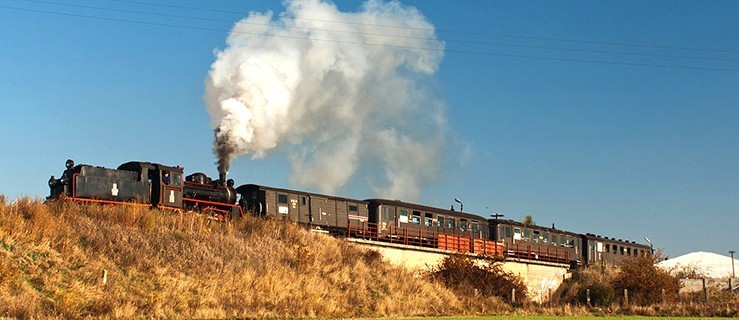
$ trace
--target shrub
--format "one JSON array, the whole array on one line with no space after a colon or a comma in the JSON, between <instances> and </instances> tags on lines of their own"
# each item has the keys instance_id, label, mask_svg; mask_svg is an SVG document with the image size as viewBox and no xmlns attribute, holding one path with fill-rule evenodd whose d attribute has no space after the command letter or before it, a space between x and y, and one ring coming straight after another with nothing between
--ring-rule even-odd
<instances>
[{"instance_id":1,"label":"shrub","mask_svg":"<svg viewBox=\"0 0 739 320\"><path fill-rule=\"evenodd\" d=\"M628 289L629 299L629 304L638 305L648 305L662 302L662 290L664 289L667 299L673 301L677 296L679 288L679 283L677 278L673 276L667 271L657 267L655 264L660 254L652 256L644 256L634 257L627 259L621 261L620 268L612 282L614 289L620 293L624 292L624 289Z\"/></svg>"},{"instance_id":2,"label":"shrub","mask_svg":"<svg viewBox=\"0 0 739 320\"><path fill-rule=\"evenodd\" d=\"M617 294L610 280L613 276L614 270L609 268L593 267L581 269L574 272L572 278L566 280L560 287L555 295L558 296L560 301L566 303L581 306L588 306L587 297L587 290L590 289L590 306L599 307L608 307L617 301Z\"/></svg>"},{"instance_id":3,"label":"shrub","mask_svg":"<svg viewBox=\"0 0 739 320\"><path fill-rule=\"evenodd\" d=\"M674 301L677 297L679 286L678 279L670 274L670 272L656 267L655 263L660 255L633 257L621 261L619 267L591 267L575 271L572 278L565 281L558 291L559 298L562 302L580 305L587 305L587 290L590 289L590 306L599 307L609 307L622 301L624 289L628 289L629 305L649 305L661 302L663 288L668 301Z\"/></svg>"},{"instance_id":4,"label":"shrub","mask_svg":"<svg viewBox=\"0 0 739 320\"><path fill-rule=\"evenodd\" d=\"M517 302L522 302L521 297L525 297L527 290L525 284L521 278L511 273L506 272L502 269L502 265L493 259L488 259L480 263L466 256L460 255L449 255L443 259L439 266L432 268L429 272L429 277L434 281L439 282L456 293L462 296L472 297L476 296L489 297L499 297L508 302L512 301L511 300L512 289L516 290Z\"/></svg>"}]
</instances>

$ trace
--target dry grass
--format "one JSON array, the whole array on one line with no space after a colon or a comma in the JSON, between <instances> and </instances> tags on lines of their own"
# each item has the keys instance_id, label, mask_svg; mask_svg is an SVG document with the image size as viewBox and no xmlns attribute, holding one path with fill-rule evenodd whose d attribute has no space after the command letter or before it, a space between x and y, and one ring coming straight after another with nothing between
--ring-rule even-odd
<instances>
[{"instance_id":1,"label":"dry grass","mask_svg":"<svg viewBox=\"0 0 739 320\"><path fill-rule=\"evenodd\" d=\"M158 318L225 318L364 317L431 316L480 313L491 308L482 301L467 303L446 289L384 262L377 252L362 249L344 241L308 231L290 223L249 218L229 224L215 223L187 213L182 214L131 207L111 207L60 202L45 204L41 201L26 198L7 203L3 197L0 207L0 316L19 318L84 318L88 317L121 318L153 317ZM103 284L103 276L107 271L107 284Z\"/></svg>"},{"instance_id":2,"label":"dry grass","mask_svg":"<svg viewBox=\"0 0 739 320\"><path fill-rule=\"evenodd\" d=\"M676 276L655 266L654 261L659 257L640 257L623 261L621 267L593 267L579 270L558 289L555 298L555 305L564 304L575 306L570 309L584 311L594 315L632 315L652 317L735 317L739 316L739 293L711 288L707 303L702 292L678 296L679 285ZM623 290L628 288L629 296L629 305L624 305ZM586 292L589 288L592 308L586 308ZM665 288L665 304L661 303L661 292ZM578 315L579 311L574 314L563 313L557 315Z\"/></svg>"},{"instance_id":3,"label":"dry grass","mask_svg":"<svg viewBox=\"0 0 739 320\"><path fill-rule=\"evenodd\" d=\"M636 307L628 309L589 309L567 305L550 307L532 304L512 308L497 297L485 297L480 294L457 295L448 289L423 277L385 263L377 252L365 250L342 240L311 232L288 222L248 218L228 224L212 222L188 213L183 214L132 207L114 207L57 202L45 204L40 200L24 198L9 202L0 194L0 317L25 319L134 318L310 318L401 317L460 315L548 315L569 316L621 314L660 315L714 315L737 316L737 294L722 295L713 305L688 302L667 306ZM103 274L107 272L107 282L103 283Z\"/></svg>"}]
</instances>

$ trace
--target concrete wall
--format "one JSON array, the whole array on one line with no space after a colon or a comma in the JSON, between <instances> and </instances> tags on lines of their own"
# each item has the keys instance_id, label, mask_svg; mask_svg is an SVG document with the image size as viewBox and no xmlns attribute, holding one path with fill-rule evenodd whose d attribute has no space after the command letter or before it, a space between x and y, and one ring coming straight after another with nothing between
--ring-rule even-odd
<instances>
[{"instance_id":1,"label":"concrete wall","mask_svg":"<svg viewBox=\"0 0 739 320\"><path fill-rule=\"evenodd\" d=\"M526 282L529 293L528 295L533 301L540 302L548 302L551 296L563 282L563 280L571 276L568 265L535 263L520 261L506 261L503 265L503 269L508 272L518 275Z\"/></svg>"},{"instance_id":2,"label":"concrete wall","mask_svg":"<svg viewBox=\"0 0 739 320\"><path fill-rule=\"evenodd\" d=\"M731 278L716 279L718 278L706 278L705 281L705 286L709 288L716 288L720 290L727 290L731 287L732 290L739 290L739 278L729 279ZM681 287L679 292L680 294L694 292L702 292L704 287L704 279L680 279L680 283Z\"/></svg>"},{"instance_id":3,"label":"concrete wall","mask_svg":"<svg viewBox=\"0 0 739 320\"><path fill-rule=\"evenodd\" d=\"M530 299L537 302L547 302L550 296L562 283L563 279L570 276L568 265L548 263L534 263L522 261L507 261L502 265L505 271L518 275L524 280L528 288ZM450 253L442 250L401 245L355 239L348 239L348 241L370 248L379 252L391 263L395 265L403 266L410 270L428 270L431 266L436 266Z\"/></svg>"}]
</instances>

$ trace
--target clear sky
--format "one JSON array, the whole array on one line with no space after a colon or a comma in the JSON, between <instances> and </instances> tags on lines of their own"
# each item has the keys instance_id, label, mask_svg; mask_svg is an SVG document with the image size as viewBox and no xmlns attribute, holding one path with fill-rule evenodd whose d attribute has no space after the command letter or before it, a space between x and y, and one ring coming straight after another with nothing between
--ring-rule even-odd
<instances>
[{"instance_id":1,"label":"clear sky","mask_svg":"<svg viewBox=\"0 0 739 320\"><path fill-rule=\"evenodd\" d=\"M422 185L418 202L447 209L456 197L464 201L464 211L486 216L497 211L514 220L530 213L538 224L642 242L646 235L670 257L694 251L710 251L725 255L739 248L739 23L739 1L476 1L420 0L402 2L403 6L415 7L436 30L436 38L444 43L443 59L425 84L444 105L443 115L449 130L435 179ZM112 168L132 159L184 166L188 173L200 171L216 177L212 122L205 105L205 80L233 25L251 12L284 12L283 4L276 1L246 1L0 0L0 134L2 138L0 192L12 199L21 196L46 197L48 177L61 174L66 159ZM233 161L229 174L238 184L253 183L292 188L288 152L277 148L258 160L245 155ZM366 173L374 171L360 167L348 183L335 190L341 196L364 199L375 196ZM359 11L361 1L335 1L339 11Z\"/></svg>"}]
</instances>

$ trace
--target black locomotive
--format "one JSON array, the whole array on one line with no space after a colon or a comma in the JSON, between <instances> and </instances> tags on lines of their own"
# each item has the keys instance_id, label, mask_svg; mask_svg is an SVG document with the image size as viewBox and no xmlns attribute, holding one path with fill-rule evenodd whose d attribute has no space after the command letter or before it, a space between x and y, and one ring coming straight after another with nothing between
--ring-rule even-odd
<instances>
[{"instance_id":1,"label":"black locomotive","mask_svg":"<svg viewBox=\"0 0 739 320\"><path fill-rule=\"evenodd\" d=\"M52 176L49 181L50 199L63 198L76 201L150 206L158 208L176 210L196 210L220 219L243 217L243 210L236 203L236 194L232 180L225 181L225 176L221 176L219 180L213 181L204 174L198 172L183 179L184 169L178 166L173 167L155 163L134 161L125 163L114 169L81 164L76 166L72 160L67 160L66 169L59 180Z\"/></svg>"},{"instance_id":2,"label":"black locomotive","mask_svg":"<svg viewBox=\"0 0 739 320\"><path fill-rule=\"evenodd\" d=\"M354 238L510 259L533 260L572 266L615 264L627 257L652 254L651 247L633 242L591 234L582 234L508 220L484 218L478 215L387 199L351 199L302 191L247 184L234 188L234 181L222 174L215 181L203 173L194 173L183 178L185 169L148 162L127 162L114 169L85 165L75 165L72 160L67 160L66 169L59 180L52 176L49 182L51 199L63 198L76 201L151 206L158 208L201 212L219 219L231 219L242 217L246 211L257 216L290 220L307 226L314 230Z\"/></svg>"}]
</instances>

